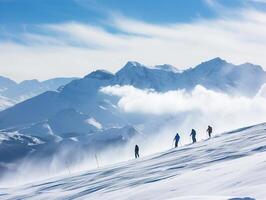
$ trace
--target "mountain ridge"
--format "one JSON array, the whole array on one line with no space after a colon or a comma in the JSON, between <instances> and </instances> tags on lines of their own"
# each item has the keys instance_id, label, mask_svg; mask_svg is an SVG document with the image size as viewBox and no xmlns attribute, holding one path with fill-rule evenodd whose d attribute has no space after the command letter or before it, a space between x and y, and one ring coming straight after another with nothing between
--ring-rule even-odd
<instances>
[{"instance_id":1,"label":"mountain ridge","mask_svg":"<svg viewBox=\"0 0 266 200\"><path fill-rule=\"evenodd\" d=\"M111 121L106 124L111 124L112 118L117 120L120 112L114 109L115 99L107 96L99 92L100 88L107 86L118 85L131 85L140 89L153 89L159 92L182 89L191 90L197 85L201 85L206 88L231 94L254 95L258 92L262 84L266 82L266 72L259 66L250 64L234 65L227 62L218 57L209 61L201 63L194 68L186 70L181 73L178 73L147 67L137 62L131 61L121 68L117 73L113 74L104 70L96 70L87 75L83 78L74 80L67 84L57 92L51 92L42 94L34 98L30 99L4 111L0 112L0 129L8 128L5 122L13 118L18 119L20 115L25 123L26 118L21 116L24 110L33 113L37 113L30 119L42 120L46 119L55 114L62 109L66 109L73 108L80 112L89 113L93 113L99 116L99 112ZM19 115L13 116L16 112L15 110L22 113ZM18 120L12 125L21 124ZM96 118L97 121L101 121L100 117ZM109 108L103 111L102 107ZM52 103L49 99L55 99ZM31 101L35 105L31 107ZM47 102L51 103L50 107ZM31 121L35 123L37 121ZM48 115L43 115L45 113Z\"/></svg>"},{"instance_id":2,"label":"mountain ridge","mask_svg":"<svg viewBox=\"0 0 266 200\"><path fill-rule=\"evenodd\" d=\"M28 80L21 81L20 83L16 83L16 82L8 78L0 76L0 95L4 98L9 99L9 102L13 102L8 104L7 103L3 104L4 105L0 107L0 110L3 110L16 104L31 98L40 94L47 91L52 91L61 90L64 85L72 81L78 79L76 78L54 78L43 81L40 81L36 79Z\"/></svg>"}]
</instances>

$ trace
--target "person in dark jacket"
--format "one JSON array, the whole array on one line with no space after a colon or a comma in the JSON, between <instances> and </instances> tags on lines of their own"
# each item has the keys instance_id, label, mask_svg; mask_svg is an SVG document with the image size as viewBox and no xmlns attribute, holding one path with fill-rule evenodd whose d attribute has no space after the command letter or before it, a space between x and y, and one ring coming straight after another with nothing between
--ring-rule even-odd
<instances>
[{"instance_id":1,"label":"person in dark jacket","mask_svg":"<svg viewBox=\"0 0 266 200\"><path fill-rule=\"evenodd\" d=\"M206 131L207 131L209 138L211 138L212 132L212 127L209 125Z\"/></svg>"},{"instance_id":2,"label":"person in dark jacket","mask_svg":"<svg viewBox=\"0 0 266 200\"><path fill-rule=\"evenodd\" d=\"M139 156L139 146L137 145L135 145L135 158L138 158Z\"/></svg>"},{"instance_id":3,"label":"person in dark jacket","mask_svg":"<svg viewBox=\"0 0 266 200\"><path fill-rule=\"evenodd\" d=\"M178 133L177 133L175 137L174 138L175 144L175 148L178 147L178 143L180 139L180 137Z\"/></svg>"},{"instance_id":4,"label":"person in dark jacket","mask_svg":"<svg viewBox=\"0 0 266 200\"><path fill-rule=\"evenodd\" d=\"M195 143L196 141L196 132L193 128L190 135L192 138L192 142Z\"/></svg>"}]
</instances>

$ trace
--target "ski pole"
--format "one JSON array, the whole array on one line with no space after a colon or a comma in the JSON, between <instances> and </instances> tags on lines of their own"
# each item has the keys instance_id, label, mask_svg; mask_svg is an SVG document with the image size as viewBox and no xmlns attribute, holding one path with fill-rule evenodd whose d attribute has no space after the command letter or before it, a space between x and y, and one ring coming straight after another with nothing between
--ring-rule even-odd
<instances>
[{"instance_id":1,"label":"ski pole","mask_svg":"<svg viewBox=\"0 0 266 200\"><path fill-rule=\"evenodd\" d=\"M172 147L174 148L175 147L174 144L174 140L172 143Z\"/></svg>"},{"instance_id":2,"label":"ski pole","mask_svg":"<svg viewBox=\"0 0 266 200\"><path fill-rule=\"evenodd\" d=\"M97 166L98 169L99 167L99 165L97 155L95 153L95 158Z\"/></svg>"}]
</instances>

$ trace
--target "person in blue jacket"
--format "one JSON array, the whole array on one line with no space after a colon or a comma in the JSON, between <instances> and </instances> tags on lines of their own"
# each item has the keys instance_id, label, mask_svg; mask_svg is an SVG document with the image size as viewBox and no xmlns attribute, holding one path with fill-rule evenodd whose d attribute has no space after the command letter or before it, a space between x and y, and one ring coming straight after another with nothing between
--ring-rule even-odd
<instances>
[{"instance_id":1,"label":"person in blue jacket","mask_svg":"<svg viewBox=\"0 0 266 200\"><path fill-rule=\"evenodd\" d=\"M206 131L207 131L209 138L211 138L213 130L211 126L209 125Z\"/></svg>"},{"instance_id":2,"label":"person in blue jacket","mask_svg":"<svg viewBox=\"0 0 266 200\"><path fill-rule=\"evenodd\" d=\"M180 139L180 136L178 132L174 138L175 144L175 148L178 147L178 143Z\"/></svg>"},{"instance_id":3,"label":"person in blue jacket","mask_svg":"<svg viewBox=\"0 0 266 200\"><path fill-rule=\"evenodd\" d=\"M193 128L190 135L192 138L192 142L195 143L196 141L196 132Z\"/></svg>"}]
</instances>

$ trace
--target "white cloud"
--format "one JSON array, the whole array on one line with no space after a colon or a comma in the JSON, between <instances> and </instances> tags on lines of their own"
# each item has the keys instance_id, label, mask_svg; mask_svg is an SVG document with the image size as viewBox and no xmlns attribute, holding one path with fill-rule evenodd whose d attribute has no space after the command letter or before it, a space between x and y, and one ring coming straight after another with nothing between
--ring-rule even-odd
<instances>
[{"instance_id":1,"label":"white cloud","mask_svg":"<svg viewBox=\"0 0 266 200\"><path fill-rule=\"evenodd\" d=\"M215 125L215 129L220 132L236 128L263 122L266 121L265 92L265 86L263 86L257 96L253 98L230 96L226 94L212 91L198 85L192 92L186 92L185 90L169 91L164 93L160 93L149 90L142 90L129 86L109 86L101 89L102 92L111 95L118 96L119 98L118 105L121 110L126 113L131 113L150 116L171 116L171 118L177 118L181 116L184 119L182 123L176 124L176 130L181 128L187 132L191 126L193 126L204 131L204 127L208 125L208 123ZM171 122L167 122L169 126Z\"/></svg>"},{"instance_id":2,"label":"white cloud","mask_svg":"<svg viewBox=\"0 0 266 200\"><path fill-rule=\"evenodd\" d=\"M104 68L113 72L117 70L125 63L129 60L135 60L150 65L165 63L169 63L181 68L185 68L189 66L193 66L203 61L219 56L231 62L237 63L250 62L266 66L266 62L264 58L264 52L266 52L266 14L262 12L254 10L247 9L245 10L238 10L237 15L231 15L227 14L217 19L200 20L187 24L151 24L119 16L114 16L107 24L118 32L110 32L103 28L95 26L73 22L58 24L48 24L39 26L39 32L43 32L42 34L29 32L18 36L25 44L5 41L0 42L0 74L19 80L34 78L45 79L56 76L82 76L97 68Z\"/></svg>"}]
</instances>

